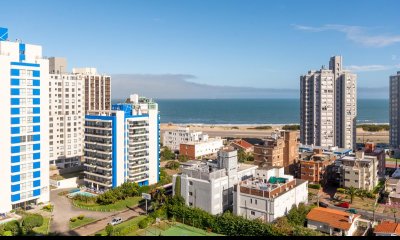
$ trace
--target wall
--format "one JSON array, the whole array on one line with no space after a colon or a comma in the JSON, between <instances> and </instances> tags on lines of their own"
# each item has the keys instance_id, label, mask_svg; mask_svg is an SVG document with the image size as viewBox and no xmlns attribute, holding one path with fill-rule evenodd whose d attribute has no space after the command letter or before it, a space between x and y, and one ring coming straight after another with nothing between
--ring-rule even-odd
<instances>
[{"instance_id":1,"label":"wall","mask_svg":"<svg viewBox=\"0 0 400 240\"><path fill-rule=\"evenodd\" d=\"M76 188L79 184L79 178L77 177L73 177L75 178L71 178L62 180L54 180L50 179L50 185L59 189L70 188Z\"/></svg>"}]
</instances>

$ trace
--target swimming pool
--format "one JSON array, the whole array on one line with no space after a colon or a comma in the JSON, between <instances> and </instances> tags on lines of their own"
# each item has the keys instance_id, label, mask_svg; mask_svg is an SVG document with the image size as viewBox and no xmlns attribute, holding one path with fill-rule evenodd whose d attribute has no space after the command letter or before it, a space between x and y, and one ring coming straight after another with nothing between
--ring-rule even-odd
<instances>
[{"instance_id":1,"label":"swimming pool","mask_svg":"<svg viewBox=\"0 0 400 240\"><path fill-rule=\"evenodd\" d=\"M88 197L95 197L98 195L94 194L88 192L82 191L76 191L78 192L74 192L67 195L72 198L77 195L80 195Z\"/></svg>"}]
</instances>

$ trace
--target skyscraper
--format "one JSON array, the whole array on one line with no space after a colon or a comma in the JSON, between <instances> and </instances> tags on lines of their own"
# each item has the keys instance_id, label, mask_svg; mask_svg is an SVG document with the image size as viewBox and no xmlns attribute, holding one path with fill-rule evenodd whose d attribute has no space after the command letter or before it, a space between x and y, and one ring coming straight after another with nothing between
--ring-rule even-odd
<instances>
[{"instance_id":1,"label":"skyscraper","mask_svg":"<svg viewBox=\"0 0 400 240\"><path fill-rule=\"evenodd\" d=\"M96 111L111 110L111 78L110 76L98 74L96 68L73 68L73 74L78 74L84 76L85 86L85 112L87 113L90 111Z\"/></svg>"},{"instance_id":2,"label":"skyscraper","mask_svg":"<svg viewBox=\"0 0 400 240\"><path fill-rule=\"evenodd\" d=\"M301 143L308 145L314 145L327 147L330 146L337 146L343 148L355 149L356 139L357 94L356 91L356 85L357 75L343 69L342 56L335 56L330 59L328 70L324 66L318 71L309 71L307 74L300 77L301 101L300 105L301 115L300 119L301 133Z\"/></svg>"},{"instance_id":3,"label":"skyscraper","mask_svg":"<svg viewBox=\"0 0 400 240\"><path fill-rule=\"evenodd\" d=\"M392 147L399 148L400 142L400 113L399 109L400 93L400 70L399 72L398 70L397 75L390 76L390 144Z\"/></svg>"},{"instance_id":4,"label":"skyscraper","mask_svg":"<svg viewBox=\"0 0 400 240\"><path fill-rule=\"evenodd\" d=\"M0 127L0 151L1 155L0 164L0 214L6 213L16 208L32 204L49 201L49 114L48 99L49 92L48 81L49 65L48 60L43 59L41 46L8 41L8 30L0 27L0 110L2 115Z\"/></svg>"},{"instance_id":5,"label":"skyscraper","mask_svg":"<svg viewBox=\"0 0 400 240\"><path fill-rule=\"evenodd\" d=\"M67 73L67 60L64 58L57 58L53 57L49 59L49 69L50 73L49 84L49 121L50 127L49 131L50 137L50 151L49 155L50 164L55 165L60 168L67 168L81 165L81 159L83 155L83 149L85 106L85 100L84 93L85 89L84 76L77 74Z\"/></svg>"},{"instance_id":6,"label":"skyscraper","mask_svg":"<svg viewBox=\"0 0 400 240\"><path fill-rule=\"evenodd\" d=\"M95 190L102 191L110 189L118 186L125 182L136 182L140 185L151 185L159 182L159 153L160 149L159 120L158 104L147 98L140 98L135 93L124 103L116 104L112 106L112 110L108 111L89 111L89 115L86 115L85 126L85 176L84 180L86 186Z\"/></svg>"}]
</instances>

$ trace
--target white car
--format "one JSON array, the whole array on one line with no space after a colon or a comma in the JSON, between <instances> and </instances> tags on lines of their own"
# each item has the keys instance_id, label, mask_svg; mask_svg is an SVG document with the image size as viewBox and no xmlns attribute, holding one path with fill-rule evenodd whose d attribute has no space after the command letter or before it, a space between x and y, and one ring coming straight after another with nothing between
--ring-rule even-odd
<instances>
[{"instance_id":1,"label":"white car","mask_svg":"<svg viewBox=\"0 0 400 240\"><path fill-rule=\"evenodd\" d=\"M120 217L115 217L117 218L113 218L111 222L109 224L114 226L115 225L120 224L122 222L122 218Z\"/></svg>"}]
</instances>

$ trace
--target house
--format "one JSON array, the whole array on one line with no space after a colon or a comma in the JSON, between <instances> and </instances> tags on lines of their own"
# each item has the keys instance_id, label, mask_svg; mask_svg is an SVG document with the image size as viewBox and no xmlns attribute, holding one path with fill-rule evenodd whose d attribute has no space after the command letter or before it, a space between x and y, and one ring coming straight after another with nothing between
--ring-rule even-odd
<instances>
[{"instance_id":1,"label":"house","mask_svg":"<svg viewBox=\"0 0 400 240\"><path fill-rule=\"evenodd\" d=\"M378 236L400 236L400 224L389 221L383 221L375 227L374 232L375 235Z\"/></svg>"},{"instance_id":2,"label":"house","mask_svg":"<svg viewBox=\"0 0 400 240\"><path fill-rule=\"evenodd\" d=\"M318 207L313 209L308 213L307 217L307 226L308 228L326 233L332 236L355 236L358 229L360 222L367 223L368 227L370 225L369 221L360 219L361 215L349 213L342 211L333 209Z\"/></svg>"},{"instance_id":3,"label":"house","mask_svg":"<svg viewBox=\"0 0 400 240\"><path fill-rule=\"evenodd\" d=\"M235 141L234 139L230 145L230 147L231 147L238 151L241 150L242 150L247 153L251 153L254 152L254 146L251 144L242 139L236 139Z\"/></svg>"}]
</instances>

